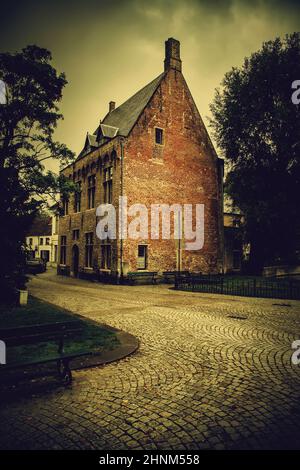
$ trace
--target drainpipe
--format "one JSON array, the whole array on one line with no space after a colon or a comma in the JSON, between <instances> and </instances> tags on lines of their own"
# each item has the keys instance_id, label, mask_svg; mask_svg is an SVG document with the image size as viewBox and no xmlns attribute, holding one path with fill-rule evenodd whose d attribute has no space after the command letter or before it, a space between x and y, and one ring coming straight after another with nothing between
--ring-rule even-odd
<instances>
[{"instance_id":1,"label":"drainpipe","mask_svg":"<svg viewBox=\"0 0 300 470\"><path fill-rule=\"evenodd\" d=\"M120 139L121 154L120 159L121 180L120 183L120 189L121 197L123 197L124 183L124 147L123 145L125 140L122 136ZM122 237L123 232L124 231L119 229L119 235L121 231L120 246L120 273L121 283L123 280L123 235ZM120 218L122 226L121 227L123 230L123 204L121 204L120 211Z\"/></svg>"}]
</instances>

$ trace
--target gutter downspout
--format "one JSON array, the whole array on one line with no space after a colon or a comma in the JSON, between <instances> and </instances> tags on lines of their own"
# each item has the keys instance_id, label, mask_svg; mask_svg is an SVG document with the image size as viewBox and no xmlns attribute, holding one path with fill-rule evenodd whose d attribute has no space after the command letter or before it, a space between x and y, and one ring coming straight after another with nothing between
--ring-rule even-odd
<instances>
[{"instance_id":1,"label":"gutter downspout","mask_svg":"<svg viewBox=\"0 0 300 470\"><path fill-rule=\"evenodd\" d=\"M121 232L120 243L120 276L121 284L123 281L123 229L123 204L121 204L120 210L120 214L121 226L119 230L119 235ZM123 166L124 158L124 149L123 144L125 139L122 136L120 139L121 154L120 159L121 172L120 189L121 197L123 197L124 183L124 170Z\"/></svg>"}]
</instances>

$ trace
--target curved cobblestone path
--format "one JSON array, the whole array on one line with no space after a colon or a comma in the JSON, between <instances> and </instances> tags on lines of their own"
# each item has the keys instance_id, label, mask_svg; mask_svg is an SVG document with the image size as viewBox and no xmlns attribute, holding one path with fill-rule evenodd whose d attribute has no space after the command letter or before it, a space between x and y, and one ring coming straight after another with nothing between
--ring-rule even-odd
<instances>
[{"instance_id":1,"label":"curved cobblestone path","mask_svg":"<svg viewBox=\"0 0 300 470\"><path fill-rule=\"evenodd\" d=\"M0 415L1 423L0 447L12 449L161 449L300 448L300 366L291 365L291 341L300 338L300 302L223 296L208 294L177 292L165 286L139 286L135 287L102 285L56 276L50 271L31 280L30 289L33 295L74 311L94 320L122 329L137 336L141 342L140 350L135 354L119 362L105 366L74 372L74 382L71 388L51 387L42 393L22 394L22 389L17 391L10 401L2 404Z\"/></svg>"}]
</instances>

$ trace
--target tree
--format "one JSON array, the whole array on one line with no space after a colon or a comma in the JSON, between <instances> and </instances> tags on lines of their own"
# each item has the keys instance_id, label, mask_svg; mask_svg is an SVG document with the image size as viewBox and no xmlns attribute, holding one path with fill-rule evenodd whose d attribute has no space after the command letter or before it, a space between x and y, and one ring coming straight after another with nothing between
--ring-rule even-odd
<instances>
[{"instance_id":1,"label":"tree","mask_svg":"<svg viewBox=\"0 0 300 470\"><path fill-rule=\"evenodd\" d=\"M0 53L0 79L5 86L6 95L4 100L2 87L2 98L0 102L0 195L1 199L0 210L0 244L1 252L0 275L0 289L2 294L11 292L23 282L20 276L20 271L24 254L24 243L25 235L34 217L41 208L55 198L60 191L65 196L75 188L65 178L45 169L45 161L51 158L58 159L61 165L69 163L74 157L73 153L63 144L55 141L53 136L58 120L63 118L58 109L58 103L62 97L62 90L67 83L64 73L58 74L51 64L52 57L48 50L34 46L28 46L19 53Z\"/></svg>"},{"instance_id":2,"label":"tree","mask_svg":"<svg viewBox=\"0 0 300 470\"><path fill-rule=\"evenodd\" d=\"M225 75L221 90L217 88L211 108L212 116L211 123L216 141L225 159L227 171L225 190L245 216L245 240L251 244L250 265L254 272L259 272L265 263L285 262L290 263L295 262L300 249L299 236L300 152L300 107L292 102L292 82L300 77L300 33L293 33L282 40L278 38L263 44L261 50L246 58L241 68L234 68Z\"/></svg>"}]
</instances>

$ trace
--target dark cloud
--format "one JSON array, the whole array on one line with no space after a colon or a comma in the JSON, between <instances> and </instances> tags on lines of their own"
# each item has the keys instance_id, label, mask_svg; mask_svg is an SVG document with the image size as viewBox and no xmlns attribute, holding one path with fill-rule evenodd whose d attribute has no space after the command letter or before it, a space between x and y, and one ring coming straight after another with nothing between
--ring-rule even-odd
<instances>
[{"instance_id":1,"label":"dark cloud","mask_svg":"<svg viewBox=\"0 0 300 470\"><path fill-rule=\"evenodd\" d=\"M171 36L181 40L182 50L183 70L199 109L204 117L209 113L209 103L212 99L215 87L219 85L225 72L233 66L240 65L245 57L260 47L262 42L300 29L300 5L298 1L260 0L150 0L101 0L71 1L61 0L37 1L31 0L18 2L14 0L1 4L0 33L0 50L16 51L32 42L51 50L55 66L66 73L69 83L65 90L62 107L65 119L58 127L57 136L78 153L83 142L86 131L95 129L99 119L105 115L109 100L115 100L119 104L162 71L165 39Z\"/></svg>"}]
</instances>

